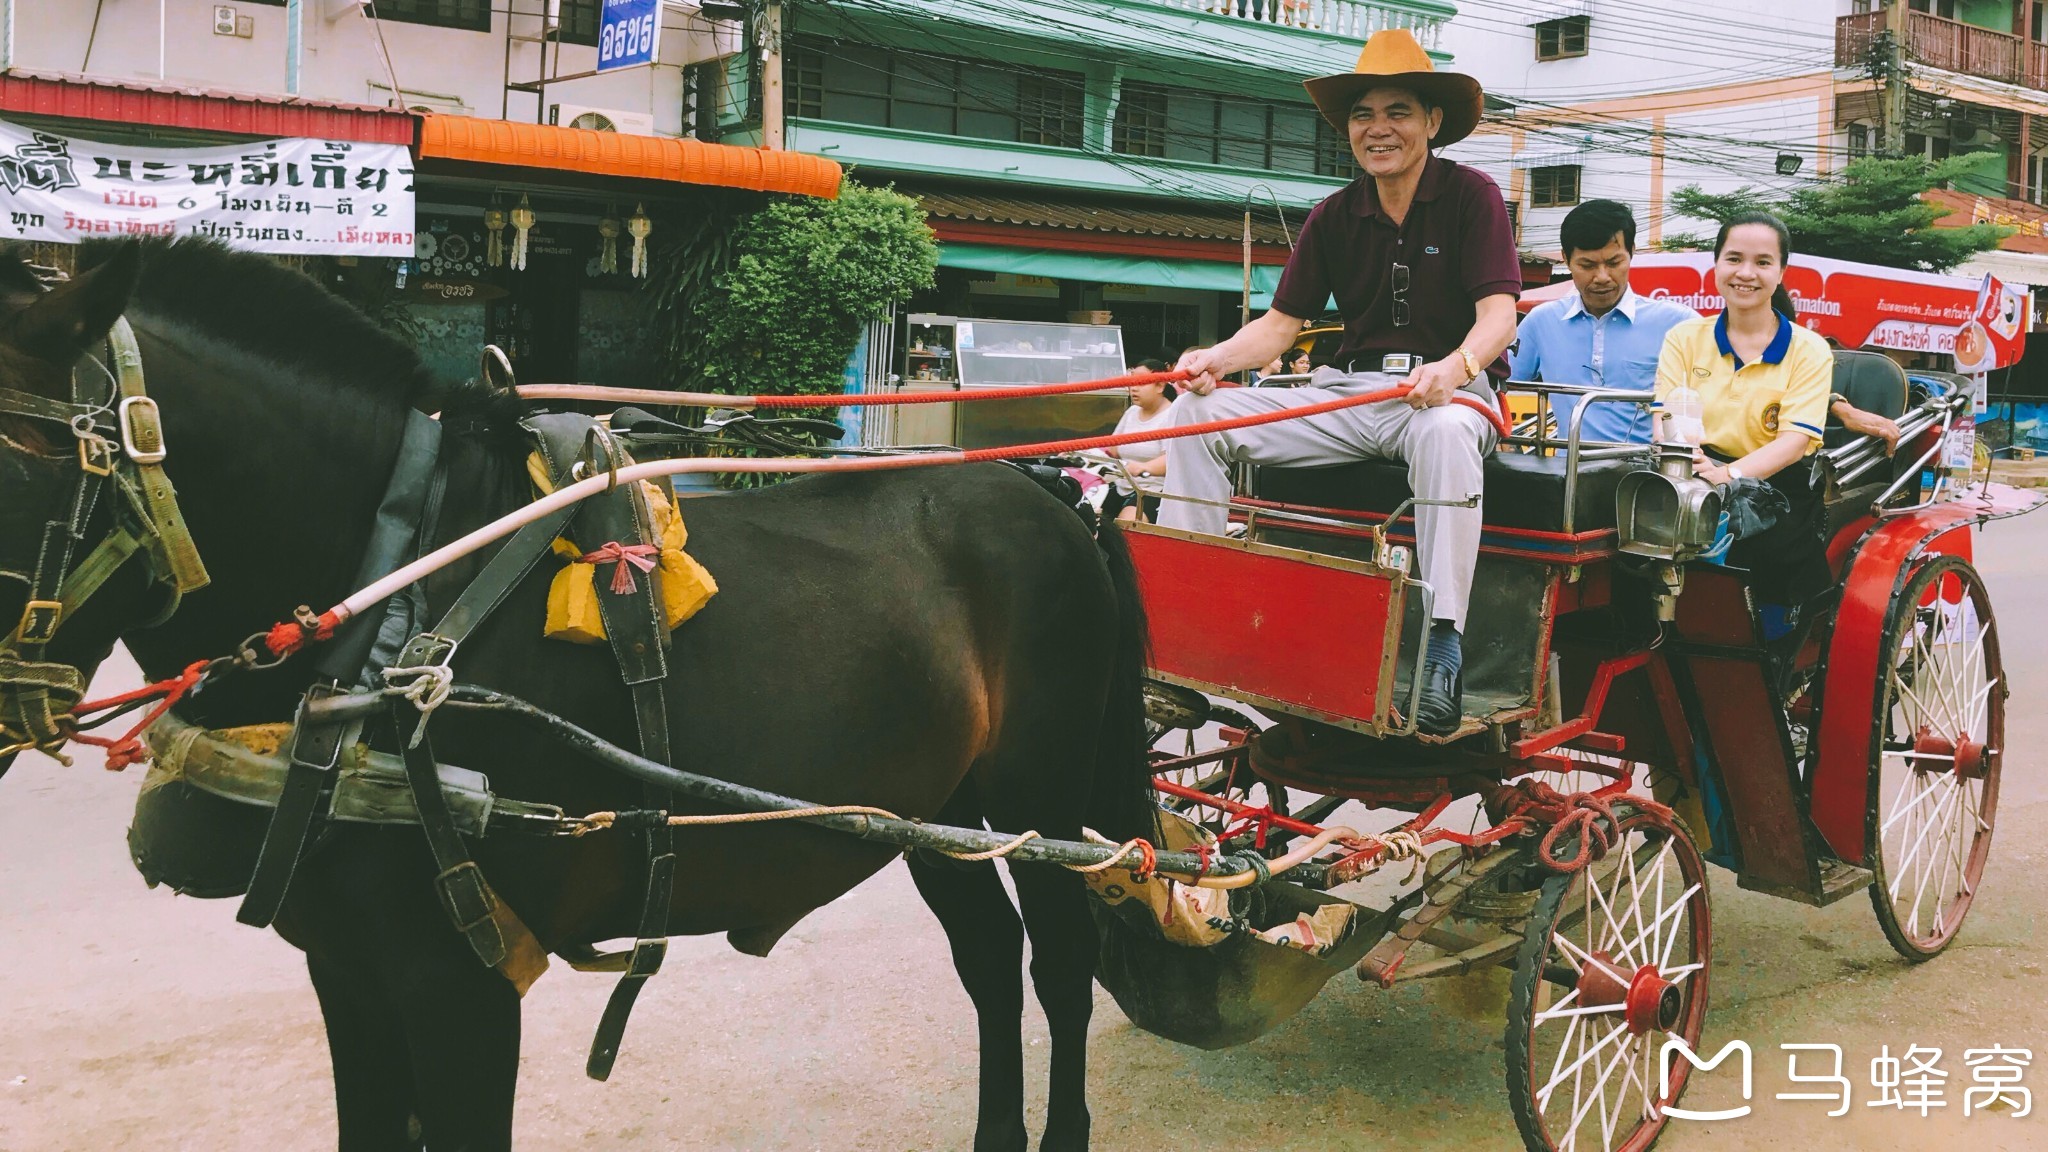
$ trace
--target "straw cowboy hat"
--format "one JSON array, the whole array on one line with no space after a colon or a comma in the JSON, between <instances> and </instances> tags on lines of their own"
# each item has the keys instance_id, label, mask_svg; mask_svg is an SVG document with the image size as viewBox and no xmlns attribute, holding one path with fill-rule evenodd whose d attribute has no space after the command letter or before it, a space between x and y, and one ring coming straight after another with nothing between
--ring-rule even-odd
<instances>
[{"instance_id":1,"label":"straw cowboy hat","mask_svg":"<svg viewBox=\"0 0 2048 1152\"><path fill-rule=\"evenodd\" d=\"M1458 73L1437 71L1429 55L1406 29L1390 29L1375 33L1367 42L1353 71L1310 79L1303 84L1325 119L1341 133L1346 133L1351 108L1362 94L1376 87L1409 89L1443 113L1440 128L1431 141L1432 146L1444 146L1466 137L1478 125L1483 109L1483 89L1474 77Z\"/></svg>"}]
</instances>

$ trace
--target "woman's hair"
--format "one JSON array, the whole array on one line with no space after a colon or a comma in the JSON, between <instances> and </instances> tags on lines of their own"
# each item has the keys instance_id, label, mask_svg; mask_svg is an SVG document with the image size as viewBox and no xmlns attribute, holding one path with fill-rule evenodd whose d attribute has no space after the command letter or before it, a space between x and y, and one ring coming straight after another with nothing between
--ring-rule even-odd
<instances>
[{"instance_id":1,"label":"woman's hair","mask_svg":"<svg viewBox=\"0 0 2048 1152\"><path fill-rule=\"evenodd\" d=\"M1723 222L1714 243L1714 255L1717 262L1725 249L1733 228L1745 225L1762 225L1774 232L1779 241L1781 274L1793 254L1789 229L1779 218L1768 212L1753 210L1738 213ZM1771 300L1773 308L1789 320L1797 321L1795 304L1781 280Z\"/></svg>"}]
</instances>

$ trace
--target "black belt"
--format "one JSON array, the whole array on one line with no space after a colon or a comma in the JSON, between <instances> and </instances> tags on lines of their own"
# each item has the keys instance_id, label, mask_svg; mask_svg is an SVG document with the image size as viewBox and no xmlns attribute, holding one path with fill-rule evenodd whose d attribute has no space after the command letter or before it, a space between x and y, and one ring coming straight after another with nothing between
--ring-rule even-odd
<instances>
[{"instance_id":1,"label":"black belt","mask_svg":"<svg viewBox=\"0 0 2048 1152\"><path fill-rule=\"evenodd\" d=\"M1366 354L1332 366L1348 374L1355 373L1375 372L1400 376L1405 376L1435 359L1419 352L1388 352Z\"/></svg>"}]
</instances>

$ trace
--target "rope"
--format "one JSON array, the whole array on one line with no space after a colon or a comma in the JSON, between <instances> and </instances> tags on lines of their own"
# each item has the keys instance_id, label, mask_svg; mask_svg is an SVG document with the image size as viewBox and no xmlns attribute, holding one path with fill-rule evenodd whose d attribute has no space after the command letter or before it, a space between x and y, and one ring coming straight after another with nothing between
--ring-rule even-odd
<instances>
[{"instance_id":1,"label":"rope","mask_svg":"<svg viewBox=\"0 0 2048 1152\"><path fill-rule=\"evenodd\" d=\"M1547 870L1568 875L1602 859L1612 847L1619 819L1613 811L1613 803L1625 803L1639 810L1653 826L1671 831L1676 817L1670 808L1651 799L1627 794L1609 797L1587 792L1563 794L1538 780L1525 779L1495 792L1492 799L1510 811L1503 823L1548 824L1537 853L1540 862ZM1578 836L1577 851L1567 860L1555 856L1557 842L1569 835Z\"/></svg>"},{"instance_id":2,"label":"rope","mask_svg":"<svg viewBox=\"0 0 2048 1152\"><path fill-rule=\"evenodd\" d=\"M424 739L430 717L448 698L452 690L455 672L448 663L388 668L382 671L388 690L410 701L422 716L414 731L407 748L417 748Z\"/></svg>"},{"instance_id":3,"label":"rope","mask_svg":"<svg viewBox=\"0 0 2048 1152\"><path fill-rule=\"evenodd\" d=\"M81 704L73 710L73 718L160 696L159 703L123 736L116 738L102 737L74 728L69 734L70 740L106 749L105 766L108 771L120 771L133 764L147 761L151 755L141 738L143 733L174 706L204 678L213 661L201 660L191 664L178 676L120 695Z\"/></svg>"},{"instance_id":4,"label":"rope","mask_svg":"<svg viewBox=\"0 0 2048 1152\"><path fill-rule=\"evenodd\" d=\"M966 862L978 862L1005 857L1031 841L1040 838L1040 834L1034 830L1023 833L1004 845L984 851L971 853L961 853L938 849L942 854ZM1092 869L1097 866L1087 866L1065 865L1071 870L1081 871L1085 868Z\"/></svg>"},{"instance_id":5,"label":"rope","mask_svg":"<svg viewBox=\"0 0 2048 1152\"><path fill-rule=\"evenodd\" d=\"M515 389L520 396L529 399L565 399L592 402L647 404L677 407L710 407L784 409L948 403L1017 399L1123 389L1153 383L1177 383L1190 379L1190 373L1175 370L1162 372L1133 372L1122 376L1088 381L924 393L890 393L782 396L776 395L747 396L574 385L525 385Z\"/></svg>"}]
</instances>

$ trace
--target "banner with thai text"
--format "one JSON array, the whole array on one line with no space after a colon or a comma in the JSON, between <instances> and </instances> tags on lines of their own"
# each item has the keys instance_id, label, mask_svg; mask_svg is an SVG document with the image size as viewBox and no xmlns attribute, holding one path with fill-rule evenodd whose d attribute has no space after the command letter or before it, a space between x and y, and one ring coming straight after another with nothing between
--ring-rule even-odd
<instances>
[{"instance_id":1,"label":"banner with thai text","mask_svg":"<svg viewBox=\"0 0 2048 1152\"><path fill-rule=\"evenodd\" d=\"M405 145L287 138L199 148L135 147L98 143L0 122L0 238L73 244L94 237L202 237L237 248L268 253L408 257L413 254L415 205L411 154Z\"/></svg>"}]
</instances>

